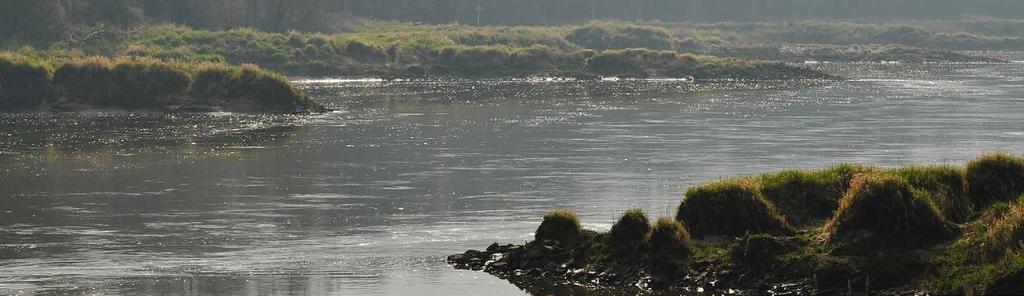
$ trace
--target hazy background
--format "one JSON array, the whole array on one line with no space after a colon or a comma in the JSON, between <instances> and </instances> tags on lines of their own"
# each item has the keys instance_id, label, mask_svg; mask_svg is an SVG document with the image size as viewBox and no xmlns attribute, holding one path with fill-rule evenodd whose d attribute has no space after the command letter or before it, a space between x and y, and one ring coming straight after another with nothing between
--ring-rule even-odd
<instances>
[{"instance_id":1,"label":"hazy background","mask_svg":"<svg viewBox=\"0 0 1024 296\"><path fill-rule=\"evenodd\" d=\"M251 27L274 31L298 30L332 32L346 30L361 20L370 19L434 23L455 23L493 25L540 24L560 24L586 22L594 19L611 20L676 22L681 21L766 21L824 19L838 19L879 21L937 19L975 17L1020 18L1024 15L1024 1L1011 0L696 0L410 0L5 0L0 2L0 37L11 38L59 34L64 25L90 25L99 22L119 26L130 26L145 22L174 22L194 27L218 29L238 27Z\"/></svg>"}]
</instances>

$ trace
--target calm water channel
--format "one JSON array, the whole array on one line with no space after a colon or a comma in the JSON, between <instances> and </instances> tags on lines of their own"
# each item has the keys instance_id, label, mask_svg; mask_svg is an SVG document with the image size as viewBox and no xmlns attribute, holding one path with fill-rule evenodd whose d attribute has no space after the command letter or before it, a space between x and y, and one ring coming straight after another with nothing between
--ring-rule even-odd
<instances>
[{"instance_id":1,"label":"calm water channel","mask_svg":"<svg viewBox=\"0 0 1024 296\"><path fill-rule=\"evenodd\" d=\"M579 211L587 227L603 230L624 208L640 207L655 215L672 215L686 186L725 177L790 168L817 168L844 161L887 166L906 164L959 164L979 153L1000 150L1024 152L1024 64L983 65L817 65L852 79L848 81L793 85L739 83L694 85L675 81L534 82L465 81L387 82L308 79L298 81L306 91L338 112L303 117L224 114L169 115L100 112L83 114L17 113L0 115L0 294L174 294L523 295L517 287L481 272L454 270L443 262L447 255L500 242L522 242L529 239L545 211L562 206Z\"/></svg>"}]
</instances>

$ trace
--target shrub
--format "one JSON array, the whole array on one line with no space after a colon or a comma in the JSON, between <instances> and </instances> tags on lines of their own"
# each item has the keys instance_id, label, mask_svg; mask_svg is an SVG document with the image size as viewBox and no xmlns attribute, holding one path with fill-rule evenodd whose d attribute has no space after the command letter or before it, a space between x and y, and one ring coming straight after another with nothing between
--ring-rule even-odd
<instances>
[{"instance_id":1,"label":"shrub","mask_svg":"<svg viewBox=\"0 0 1024 296\"><path fill-rule=\"evenodd\" d=\"M565 37L570 42L583 48L597 50L636 48L642 48L658 50L671 50L674 41L672 33L665 29L656 27L631 25L623 25L608 23L592 23L585 26L579 27L569 32Z\"/></svg>"},{"instance_id":2,"label":"shrub","mask_svg":"<svg viewBox=\"0 0 1024 296\"><path fill-rule=\"evenodd\" d=\"M914 191L908 182L896 176L872 173L857 176L853 181L851 187L841 201L839 209L830 221L825 225L824 232L828 237L829 243L847 247L869 249L873 247L900 248L911 248L924 246L940 242L949 238L954 234L954 227L943 219L935 207Z\"/></svg>"},{"instance_id":3,"label":"shrub","mask_svg":"<svg viewBox=\"0 0 1024 296\"><path fill-rule=\"evenodd\" d=\"M587 62L587 69L596 74L609 76L622 75L636 75L644 69L639 61L636 57L628 55L623 51L604 51L590 58Z\"/></svg>"},{"instance_id":4,"label":"shrub","mask_svg":"<svg viewBox=\"0 0 1024 296\"><path fill-rule=\"evenodd\" d=\"M792 234L793 230L770 201L765 200L749 180L731 180L701 185L688 189L683 200L678 209L676 219L686 224L692 234L699 237L713 235L726 235L737 236L749 233Z\"/></svg>"},{"instance_id":5,"label":"shrub","mask_svg":"<svg viewBox=\"0 0 1024 296\"><path fill-rule=\"evenodd\" d=\"M631 251L641 246L647 237L651 230L651 223L642 209L631 209L626 212L612 227L609 233L608 242L610 246L614 249L622 251Z\"/></svg>"},{"instance_id":6,"label":"shrub","mask_svg":"<svg viewBox=\"0 0 1024 296\"><path fill-rule=\"evenodd\" d=\"M838 201L842 196L849 180L838 174L832 174L828 171L815 173L796 170L789 170L778 173L765 174L760 177L760 190L764 197L778 207L781 213L786 217L789 222L797 224L804 224L816 219L829 217L838 206Z\"/></svg>"},{"instance_id":7,"label":"shrub","mask_svg":"<svg viewBox=\"0 0 1024 296\"><path fill-rule=\"evenodd\" d=\"M663 288L675 284L675 280L686 274L687 264L694 253L693 247L689 233L681 223L669 217L661 217L657 221L650 235L649 243L650 255L648 259L652 274L650 286Z\"/></svg>"},{"instance_id":8,"label":"shrub","mask_svg":"<svg viewBox=\"0 0 1024 296\"><path fill-rule=\"evenodd\" d=\"M966 169L966 177L967 193L976 208L984 208L995 202L1011 200L1024 192L1024 159L1004 153L997 153L984 155L968 163Z\"/></svg>"},{"instance_id":9,"label":"shrub","mask_svg":"<svg viewBox=\"0 0 1024 296\"><path fill-rule=\"evenodd\" d=\"M540 241L548 240L557 242L564 247L569 247L573 246L579 241L582 231L578 216L575 212L565 209L559 209L550 212L544 216L543 221L536 231L535 236L535 240Z\"/></svg>"},{"instance_id":10,"label":"shrub","mask_svg":"<svg viewBox=\"0 0 1024 296\"><path fill-rule=\"evenodd\" d=\"M381 49L377 47L364 44L358 41L350 41L345 48L345 53L359 61L366 62L370 62L383 61L387 58L387 54Z\"/></svg>"},{"instance_id":11,"label":"shrub","mask_svg":"<svg viewBox=\"0 0 1024 296\"><path fill-rule=\"evenodd\" d=\"M61 66L55 71L53 83L64 96L76 102L98 106L114 106L117 101L116 95L119 87L113 79L112 61L104 57L91 57L72 61Z\"/></svg>"},{"instance_id":12,"label":"shrub","mask_svg":"<svg viewBox=\"0 0 1024 296\"><path fill-rule=\"evenodd\" d=\"M209 101L213 100L231 104L244 104L250 106L245 108L253 108L259 110L276 111L292 111L311 106L311 104L304 94L295 88L282 76L259 68L253 65L245 65L237 67L214 64L207 64L199 67L191 91L192 97Z\"/></svg>"},{"instance_id":13,"label":"shrub","mask_svg":"<svg viewBox=\"0 0 1024 296\"><path fill-rule=\"evenodd\" d=\"M665 217L661 217L656 222L650 236L650 247L655 257L661 260L683 260L689 257L693 252L691 238L689 233L683 225L683 224L671 218Z\"/></svg>"},{"instance_id":14,"label":"shrub","mask_svg":"<svg viewBox=\"0 0 1024 296\"><path fill-rule=\"evenodd\" d=\"M0 109L5 110L19 108L29 108L37 106L45 100L49 94L49 85L52 78L52 70L41 62L9 54L0 53Z\"/></svg>"},{"instance_id":15,"label":"shrub","mask_svg":"<svg viewBox=\"0 0 1024 296\"><path fill-rule=\"evenodd\" d=\"M964 181L964 171L960 168L945 166L936 166L934 167L907 167L894 170L893 172L908 182L912 187L923 190L926 198L936 206L945 219L959 223L965 222L974 212L974 207L965 190Z\"/></svg>"},{"instance_id":16,"label":"shrub","mask_svg":"<svg viewBox=\"0 0 1024 296\"><path fill-rule=\"evenodd\" d=\"M25 108L58 98L58 103L75 103L102 107L141 108L198 107L204 110L214 106L206 105L192 106L178 104L199 101L206 103L230 103L235 105L220 105L234 111L252 111L291 112L313 110L320 108L282 76L251 65L235 66L208 63L199 65L183 62L169 62L149 57L131 57L114 60L104 57L80 57L73 53L36 53L50 59L45 62L30 59L22 55L0 52L0 109ZM50 78L49 63L60 64Z\"/></svg>"},{"instance_id":17,"label":"shrub","mask_svg":"<svg viewBox=\"0 0 1024 296\"><path fill-rule=\"evenodd\" d=\"M690 74L685 71L679 71L672 67L688 64L687 59L681 59L679 54L671 51L657 51L645 49L627 49L623 50L609 50L601 52L587 60L587 69L597 74L615 76L644 76L662 74L668 75L685 74ZM691 54L686 56L694 57Z\"/></svg>"},{"instance_id":18,"label":"shrub","mask_svg":"<svg viewBox=\"0 0 1024 296\"><path fill-rule=\"evenodd\" d=\"M445 66L449 66L451 71L456 74L481 76L488 75L502 75L501 70L505 68L510 56L507 48L501 47L479 46L458 49L452 58Z\"/></svg>"},{"instance_id":19,"label":"shrub","mask_svg":"<svg viewBox=\"0 0 1024 296\"><path fill-rule=\"evenodd\" d=\"M764 174L759 179L761 193L766 199L774 204L786 218L788 222L800 225L809 223L819 219L828 219L838 206L838 202L849 187L850 182L854 175L875 170L874 168L856 165L842 164L821 171L813 172L790 170L772 174Z\"/></svg>"},{"instance_id":20,"label":"shrub","mask_svg":"<svg viewBox=\"0 0 1024 296\"><path fill-rule=\"evenodd\" d=\"M150 58L140 58L118 62L113 69L113 82L119 87L114 99L116 105L129 108L154 107L161 105L158 101L160 97L180 97L184 96L191 83L191 77L186 71L173 65Z\"/></svg>"}]
</instances>

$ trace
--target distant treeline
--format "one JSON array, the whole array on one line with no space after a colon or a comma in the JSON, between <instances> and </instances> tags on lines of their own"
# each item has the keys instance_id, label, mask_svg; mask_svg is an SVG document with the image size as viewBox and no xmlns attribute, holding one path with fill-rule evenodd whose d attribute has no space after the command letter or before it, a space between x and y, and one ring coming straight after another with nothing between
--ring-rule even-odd
<instances>
[{"instance_id":1,"label":"distant treeline","mask_svg":"<svg viewBox=\"0 0 1024 296\"><path fill-rule=\"evenodd\" d=\"M36 38L58 35L69 25L90 25L100 22L117 26L128 26L144 22L172 22L205 29L221 29L248 27L269 31L285 32L291 30L333 32L347 30L358 19L371 19L436 23L453 23L494 25L579 23L595 19L613 19L633 21L770 21L833 18L881 20L902 19L931 19L970 16L989 16L1003 18L1024 18L1024 1L1014 0L700 0L389 0L3 0L0 5L0 38Z\"/></svg>"},{"instance_id":2,"label":"distant treeline","mask_svg":"<svg viewBox=\"0 0 1024 296\"><path fill-rule=\"evenodd\" d=\"M327 10L327 0L2 0L0 4L0 40L44 43L74 35L74 31L99 24L123 28L130 28L140 24L170 22L202 28L221 29L248 27L269 31L286 32L290 30L319 31L337 30L346 23L347 19L332 19L333 14ZM71 36L78 39L88 39L88 32L81 32L80 36Z\"/></svg>"},{"instance_id":3,"label":"distant treeline","mask_svg":"<svg viewBox=\"0 0 1024 296\"><path fill-rule=\"evenodd\" d=\"M330 1L329 9L347 11L355 15L380 19L447 23L452 22L476 24L478 13L481 24L552 24L569 23L599 19L612 19L634 21L768 21L831 18L858 19L928 19L980 15L1005 18L1024 18L1024 1L1015 0L741 0L496 0L347 0L343 1Z\"/></svg>"}]
</instances>

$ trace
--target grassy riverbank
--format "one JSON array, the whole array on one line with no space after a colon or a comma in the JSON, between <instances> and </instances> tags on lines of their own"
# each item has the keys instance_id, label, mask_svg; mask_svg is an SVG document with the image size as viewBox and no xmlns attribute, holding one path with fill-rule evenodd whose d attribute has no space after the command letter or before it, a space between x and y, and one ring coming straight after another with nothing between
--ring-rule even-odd
<instances>
[{"instance_id":1,"label":"grassy riverbank","mask_svg":"<svg viewBox=\"0 0 1024 296\"><path fill-rule=\"evenodd\" d=\"M773 43L849 45L860 44L880 44L910 46L924 48L962 50L1019 50L1024 43L1024 22L1013 20L962 20L958 21L925 21L883 24L873 24L844 21L812 21L761 23L671 23L654 25L670 31L676 36L693 39L697 44L713 44L733 46Z\"/></svg>"},{"instance_id":2,"label":"grassy riverbank","mask_svg":"<svg viewBox=\"0 0 1024 296\"><path fill-rule=\"evenodd\" d=\"M698 79L808 79L832 78L821 73L779 63L715 57L701 54L686 53L668 31L659 28L619 24L591 26L537 27L477 27L454 25L408 25L389 23L373 23L355 32L332 34L306 33L295 32L284 34L245 29L218 31L198 30L176 25L145 26L133 31L102 31L95 40L57 46L80 50L86 53L113 56L138 56L206 62L250 63L291 75L320 75L402 77L411 78L432 76L484 77L561 76L588 78L599 76L660 77L694 77Z\"/></svg>"},{"instance_id":3,"label":"grassy riverbank","mask_svg":"<svg viewBox=\"0 0 1024 296\"><path fill-rule=\"evenodd\" d=\"M962 167L938 166L886 169L855 165L840 165L820 171L793 170L733 179L695 186L687 191L675 218L660 218L654 227L641 210L628 210L610 232L600 233L582 229L575 213L560 209L546 216L536 234L536 240L523 246L495 245L482 252L472 251L448 258L456 267L480 269L521 282L567 283L675 291L721 291L728 289L805 293L880 293L920 292L973 295L1019 291L1024 277L1024 230L1024 158L1003 153L984 155ZM470 258L489 257L501 252L497 260L477 262Z\"/></svg>"},{"instance_id":4,"label":"grassy riverbank","mask_svg":"<svg viewBox=\"0 0 1024 296\"><path fill-rule=\"evenodd\" d=\"M591 77L595 76L672 77L694 76L698 79L782 79L827 77L821 73L758 59L788 62L810 60L845 62L882 61L920 62L924 61L999 62L955 53L949 50L986 49L1018 49L1024 46L1024 23L991 21L908 24L873 24L811 21L774 23L659 23L593 22L579 25L487 27L459 25L418 25L384 22L368 22L350 31L327 34L303 32L277 33L252 29L204 30L175 25L142 25L128 30L103 26L78 28L70 37L52 44L53 49L80 51L87 55L156 57L162 59L240 64L249 63L289 75L321 75L399 77L454 76L463 77L556 76ZM7 49L21 45L6 43Z\"/></svg>"},{"instance_id":5,"label":"grassy riverbank","mask_svg":"<svg viewBox=\"0 0 1024 296\"><path fill-rule=\"evenodd\" d=\"M92 108L140 109L145 110L188 110L207 111L218 110L252 112L300 112L318 109L303 93L294 87L282 76L253 65L233 66L216 63L198 63L170 62L148 57L128 57L112 59L99 56L84 56L74 53L63 52L47 53L29 51L25 54L0 51L0 110L33 109L58 110L74 110Z\"/></svg>"}]
</instances>

